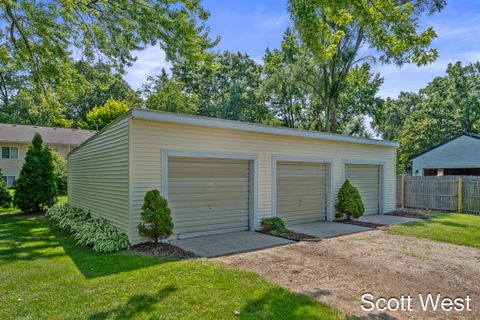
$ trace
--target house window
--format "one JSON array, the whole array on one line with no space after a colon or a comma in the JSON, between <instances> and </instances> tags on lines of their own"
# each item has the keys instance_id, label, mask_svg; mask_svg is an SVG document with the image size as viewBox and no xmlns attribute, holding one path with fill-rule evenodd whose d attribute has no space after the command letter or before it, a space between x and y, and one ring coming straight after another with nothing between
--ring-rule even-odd
<instances>
[{"instance_id":1,"label":"house window","mask_svg":"<svg viewBox=\"0 0 480 320\"><path fill-rule=\"evenodd\" d=\"M3 176L2 179L6 182L7 186L7 188L13 188L14 184L16 179L15 176Z\"/></svg>"},{"instance_id":2,"label":"house window","mask_svg":"<svg viewBox=\"0 0 480 320\"><path fill-rule=\"evenodd\" d=\"M18 147L2 147L1 149L1 153L2 159L18 159Z\"/></svg>"}]
</instances>

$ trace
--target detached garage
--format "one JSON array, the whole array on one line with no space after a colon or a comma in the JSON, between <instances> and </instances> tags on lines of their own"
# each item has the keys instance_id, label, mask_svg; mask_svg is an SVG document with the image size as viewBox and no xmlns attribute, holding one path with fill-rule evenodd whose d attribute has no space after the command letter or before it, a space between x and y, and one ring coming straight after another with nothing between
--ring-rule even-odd
<instances>
[{"instance_id":1,"label":"detached garage","mask_svg":"<svg viewBox=\"0 0 480 320\"><path fill-rule=\"evenodd\" d=\"M158 189L169 202L175 227L173 238L185 238L205 235L257 229L262 217L279 216L290 224L334 220L334 205L337 192L345 179L349 179L359 190L364 200L367 214L382 214L395 209L395 158L397 143L393 142L277 127L140 109L132 109L83 144L69 155L69 201L71 205L90 209L93 215L103 216L127 232L133 244L142 241L137 231L144 195L148 190Z\"/></svg>"}]
</instances>

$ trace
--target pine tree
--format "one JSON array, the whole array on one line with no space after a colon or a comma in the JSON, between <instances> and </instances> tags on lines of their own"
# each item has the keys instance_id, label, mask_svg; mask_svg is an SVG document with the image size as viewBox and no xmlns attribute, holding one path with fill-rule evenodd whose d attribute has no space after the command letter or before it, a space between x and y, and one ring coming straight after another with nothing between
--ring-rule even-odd
<instances>
[{"instance_id":1,"label":"pine tree","mask_svg":"<svg viewBox=\"0 0 480 320\"><path fill-rule=\"evenodd\" d=\"M141 217L143 221L138 226L139 233L144 236L152 238L157 244L159 239L164 239L171 235L174 227L171 215L171 211L168 207L168 202L160 194L158 190L151 190L146 193L144 200L144 203L142 207Z\"/></svg>"},{"instance_id":2,"label":"pine tree","mask_svg":"<svg viewBox=\"0 0 480 320\"><path fill-rule=\"evenodd\" d=\"M363 202L360 195L358 190L350 183L348 179L347 179L342 186L339 191L338 196L338 201L335 207L337 211L336 218L341 219L345 215L349 221L352 217L357 218L363 215L364 211L365 211Z\"/></svg>"},{"instance_id":3,"label":"pine tree","mask_svg":"<svg viewBox=\"0 0 480 320\"><path fill-rule=\"evenodd\" d=\"M32 143L26 154L24 163L19 177L15 183L15 187L14 204L20 209L25 212L41 212L54 204L54 199L57 194L57 190L55 181L54 168L51 152L43 143L42 137L37 133L33 138Z\"/></svg>"}]
</instances>

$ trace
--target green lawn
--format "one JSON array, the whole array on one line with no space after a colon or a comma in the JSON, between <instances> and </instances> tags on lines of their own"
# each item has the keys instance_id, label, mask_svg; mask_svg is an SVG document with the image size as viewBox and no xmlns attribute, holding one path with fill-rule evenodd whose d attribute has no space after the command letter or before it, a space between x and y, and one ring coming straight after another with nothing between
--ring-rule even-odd
<instances>
[{"instance_id":1,"label":"green lawn","mask_svg":"<svg viewBox=\"0 0 480 320\"><path fill-rule=\"evenodd\" d=\"M88 248L75 246L72 240L62 231L52 226L44 217L23 215L18 213L0 214L0 319L20 318L25 319L345 319L341 313L308 297L296 294L271 284L256 274L229 269L222 266L202 259L186 260L163 260L127 252L111 254L98 254ZM241 314L235 315L237 309Z\"/></svg>"},{"instance_id":2,"label":"green lawn","mask_svg":"<svg viewBox=\"0 0 480 320\"><path fill-rule=\"evenodd\" d=\"M438 241L446 242L459 245L462 245L480 248L480 215L458 214L432 214L430 220L422 220L395 226L388 231L392 234L422 238L426 238Z\"/></svg>"}]
</instances>

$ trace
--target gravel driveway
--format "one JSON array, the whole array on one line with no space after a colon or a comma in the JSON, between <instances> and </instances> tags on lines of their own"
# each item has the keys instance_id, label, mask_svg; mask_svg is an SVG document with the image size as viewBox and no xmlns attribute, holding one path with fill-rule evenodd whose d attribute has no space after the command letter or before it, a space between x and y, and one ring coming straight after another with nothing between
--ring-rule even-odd
<instances>
[{"instance_id":1,"label":"gravel driveway","mask_svg":"<svg viewBox=\"0 0 480 320\"><path fill-rule=\"evenodd\" d=\"M475 319L480 313L480 250L478 249L413 238L391 235L384 231L377 230L368 232L324 240L317 243L300 242L290 245L213 259L229 266L255 272L280 285L301 293L309 295L341 310L348 314L374 319ZM398 297L409 294L414 298L411 304L413 311L395 311L383 313L377 311L367 312L361 310L361 295L368 292L372 293L375 297ZM473 311L423 312L420 305L419 293L426 295L430 292L452 298L470 296L472 300L469 304Z\"/></svg>"}]
</instances>

